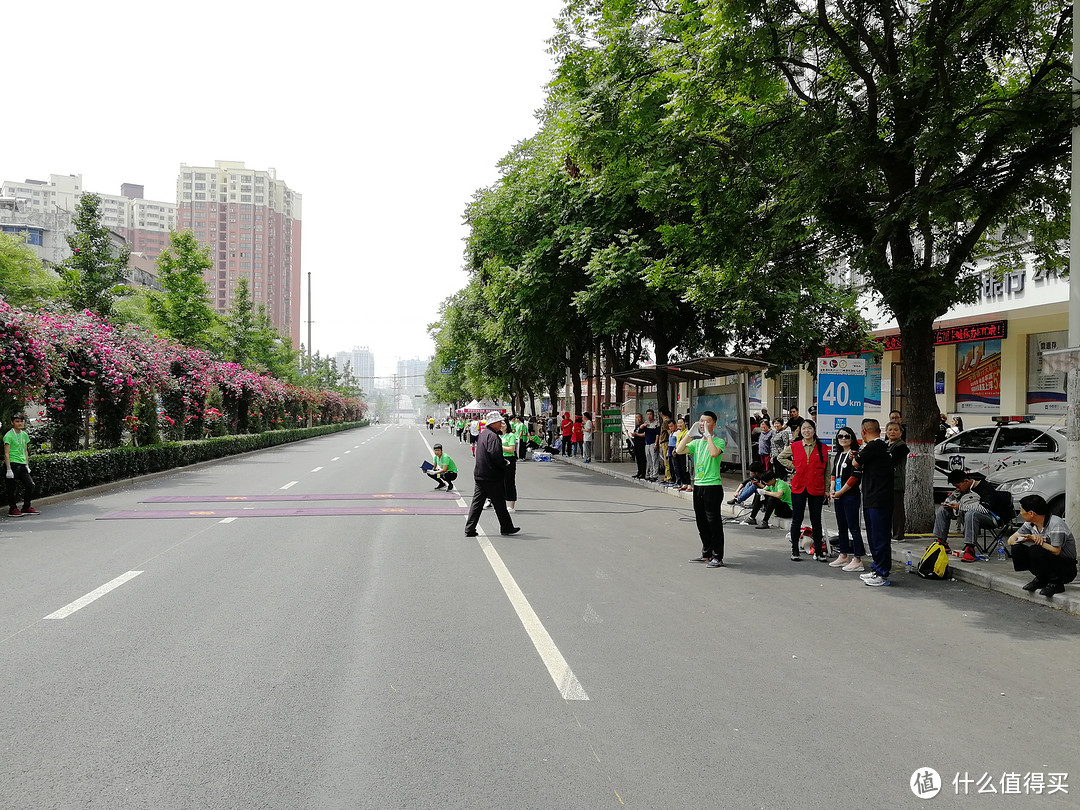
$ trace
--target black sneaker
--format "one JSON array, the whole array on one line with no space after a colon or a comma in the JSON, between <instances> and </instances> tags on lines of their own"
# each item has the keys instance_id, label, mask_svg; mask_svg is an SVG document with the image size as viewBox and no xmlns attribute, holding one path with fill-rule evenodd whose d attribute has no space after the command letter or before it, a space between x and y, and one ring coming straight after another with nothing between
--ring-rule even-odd
<instances>
[{"instance_id":1,"label":"black sneaker","mask_svg":"<svg viewBox=\"0 0 1080 810\"><path fill-rule=\"evenodd\" d=\"M445 489L445 485L444 484L440 484L434 488L436 491Z\"/></svg>"},{"instance_id":2,"label":"black sneaker","mask_svg":"<svg viewBox=\"0 0 1080 810\"><path fill-rule=\"evenodd\" d=\"M697 558L691 559L690 562L697 563L708 563L712 559L708 556L702 555Z\"/></svg>"},{"instance_id":3,"label":"black sneaker","mask_svg":"<svg viewBox=\"0 0 1080 810\"><path fill-rule=\"evenodd\" d=\"M478 533L474 531L470 532L466 531L468 532L465 532L465 537L477 537Z\"/></svg>"},{"instance_id":4,"label":"black sneaker","mask_svg":"<svg viewBox=\"0 0 1080 810\"><path fill-rule=\"evenodd\" d=\"M767 522L764 522L756 527L759 530L767 530L772 528L770 524Z\"/></svg>"},{"instance_id":5,"label":"black sneaker","mask_svg":"<svg viewBox=\"0 0 1080 810\"><path fill-rule=\"evenodd\" d=\"M1064 585L1058 582L1052 582L1038 592L1045 597L1051 597L1056 594L1062 593L1065 590Z\"/></svg>"},{"instance_id":6,"label":"black sneaker","mask_svg":"<svg viewBox=\"0 0 1080 810\"><path fill-rule=\"evenodd\" d=\"M447 486L446 492L454 491L454 487L452 484L448 486Z\"/></svg>"},{"instance_id":7,"label":"black sneaker","mask_svg":"<svg viewBox=\"0 0 1080 810\"><path fill-rule=\"evenodd\" d=\"M1047 583L1037 577L1022 587L1022 589L1027 592L1033 592L1041 588L1046 587Z\"/></svg>"},{"instance_id":8,"label":"black sneaker","mask_svg":"<svg viewBox=\"0 0 1080 810\"><path fill-rule=\"evenodd\" d=\"M796 553L792 553L790 557L791 561L800 562L801 558L800 554Z\"/></svg>"},{"instance_id":9,"label":"black sneaker","mask_svg":"<svg viewBox=\"0 0 1080 810\"><path fill-rule=\"evenodd\" d=\"M737 499L734 499L734 498L727 501L726 502L727 505L729 505L733 506L737 504Z\"/></svg>"},{"instance_id":10,"label":"black sneaker","mask_svg":"<svg viewBox=\"0 0 1080 810\"><path fill-rule=\"evenodd\" d=\"M513 527L509 529L501 532L502 535L507 536L516 534L521 531L520 527Z\"/></svg>"}]
</instances>

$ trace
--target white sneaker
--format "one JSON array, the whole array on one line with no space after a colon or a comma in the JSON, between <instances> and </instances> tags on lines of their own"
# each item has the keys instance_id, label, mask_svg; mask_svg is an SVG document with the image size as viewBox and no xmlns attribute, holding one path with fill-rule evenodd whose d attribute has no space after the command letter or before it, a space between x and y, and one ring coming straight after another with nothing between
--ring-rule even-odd
<instances>
[{"instance_id":1,"label":"white sneaker","mask_svg":"<svg viewBox=\"0 0 1080 810\"><path fill-rule=\"evenodd\" d=\"M878 575L873 571L860 575L860 579L865 581Z\"/></svg>"},{"instance_id":2,"label":"white sneaker","mask_svg":"<svg viewBox=\"0 0 1080 810\"><path fill-rule=\"evenodd\" d=\"M876 587L881 586L886 586L890 585L890 581L876 574L874 574L868 579L864 579L864 584L868 586L872 586Z\"/></svg>"},{"instance_id":3,"label":"white sneaker","mask_svg":"<svg viewBox=\"0 0 1080 810\"><path fill-rule=\"evenodd\" d=\"M508 513L513 514L515 514L516 510L514 507L508 507Z\"/></svg>"},{"instance_id":4,"label":"white sneaker","mask_svg":"<svg viewBox=\"0 0 1080 810\"><path fill-rule=\"evenodd\" d=\"M490 502L487 502L483 508L484 509L491 509L493 508L493 504L489 501Z\"/></svg>"}]
</instances>

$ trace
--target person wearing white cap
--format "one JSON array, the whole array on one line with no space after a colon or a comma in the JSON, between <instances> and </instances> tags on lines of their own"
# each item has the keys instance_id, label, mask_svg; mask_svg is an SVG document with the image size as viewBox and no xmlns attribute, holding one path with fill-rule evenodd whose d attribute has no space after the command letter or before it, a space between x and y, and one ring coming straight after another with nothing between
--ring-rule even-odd
<instances>
[{"instance_id":1,"label":"person wearing white cap","mask_svg":"<svg viewBox=\"0 0 1080 810\"><path fill-rule=\"evenodd\" d=\"M474 492L465 528L465 536L470 537L477 536L477 526L485 501L490 500L500 523L501 535L513 535L520 531L519 527L514 526L506 504L505 480L508 464L504 457L501 436L504 425L502 414L492 411L485 416L486 425L477 438L474 468Z\"/></svg>"}]
</instances>

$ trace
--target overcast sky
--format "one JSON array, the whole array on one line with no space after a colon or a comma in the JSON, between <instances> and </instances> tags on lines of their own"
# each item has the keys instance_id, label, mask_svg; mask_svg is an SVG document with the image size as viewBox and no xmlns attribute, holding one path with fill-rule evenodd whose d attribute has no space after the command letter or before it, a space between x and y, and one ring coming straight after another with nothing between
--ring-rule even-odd
<instances>
[{"instance_id":1,"label":"overcast sky","mask_svg":"<svg viewBox=\"0 0 1080 810\"><path fill-rule=\"evenodd\" d=\"M147 198L174 201L178 165L213 165L214 160L241 160L254 169L277 168L278 178L303 195L302 270L313 274L313 347L326 354L365 344L375 353L377 375L394 373L397 359L428 356L433 348L426 331L442 300L465 284L461 215L474 190L497 179L496 162L518 141L533 134L554 61L545 50L561 0L415 0L409 3L345 3L314 0L293 4L197 0L164 6L133 0L47 3L4 3L7 44L5 75L19 90L7 93L0 153L0 180L47 179L49 174L83 174L85 190L118 194L121 182L143 183Z\"/></svg>"}]
</instances>

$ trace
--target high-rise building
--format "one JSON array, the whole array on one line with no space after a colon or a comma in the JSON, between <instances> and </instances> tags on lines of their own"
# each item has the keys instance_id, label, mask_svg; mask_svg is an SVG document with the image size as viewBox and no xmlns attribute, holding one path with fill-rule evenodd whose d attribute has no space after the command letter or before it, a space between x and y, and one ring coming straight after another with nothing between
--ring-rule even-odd
<instances>
[{"instance_id":1,"label":"high-rise building","mask_svg":"<svg viewBox=\"0 0 1080 810\"><path fill-rule=\"evenodd\" d=\"M369 347L355 347L350 351L336 353L336 359L337 367L339 372L343 371L347 362L350 367L352 375L356 378L361 389L366 395L372 395L375 387L374 362L374 356Z\"/></svg>"},{"instance_id":2,"label":"high-rise building","mask_svg":"<svg viewBox=\"0 0 1080 810\"><path fill-rule=\"evenodd\" d=\"M177 206L172 202L144 200L144 186L126 183L121 186L121 195L98 194L102 201L100 212L102 224L131 244L132 252L142 254L151 266L168 244L170 232L176 228ZM4 181L0 196L18 200L20 209L43 220L69 222L84 192L82 175L50 175L49 181L27 179L22 182ZM70 254L63 248L59 248L62 259ZM68 225L67 232L73 232L73 225ZM61 237L57 244L65 244Z\"/></svg>"},{"instance_id":3,"label":"high-rise building","mask_svg":"<svg viewBox=\"0 0 1080 810\"><path fill-rule=\"evenodd\" d=\"M425 376L430 361L413 358L406 360L399 360L397 364L397 374L399 382L399 389L402 395L412 397L419 395L425 395L427 391Z\"/></svg>"},{"instance_id":4,"label":"high-rise building","mask_svg":"<svg viewBox=\"0 0 1080 810\"><path fill-rule=\"evenodd\" d=\"M210 247L214 265L205 278L211 291L211 304L219 313L225 313L231 305L238 281L246 277L254 304L264 306L272 324L298 348L300 335L300 284L302 196L277 179L275 169L265 171L248 169L243 162L216 161L214 167L196 167L182 164L177 183L178 229L191 229L199 242Z\"/></svg>"}]
</instances>

